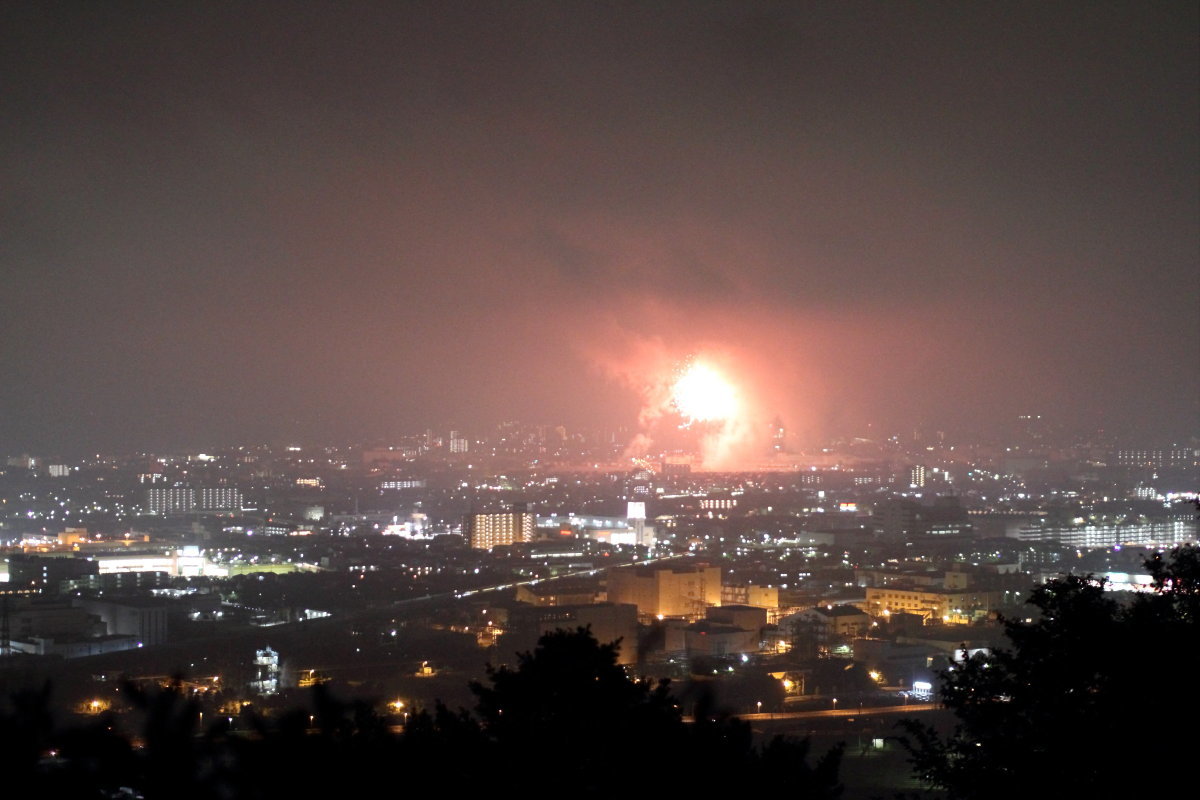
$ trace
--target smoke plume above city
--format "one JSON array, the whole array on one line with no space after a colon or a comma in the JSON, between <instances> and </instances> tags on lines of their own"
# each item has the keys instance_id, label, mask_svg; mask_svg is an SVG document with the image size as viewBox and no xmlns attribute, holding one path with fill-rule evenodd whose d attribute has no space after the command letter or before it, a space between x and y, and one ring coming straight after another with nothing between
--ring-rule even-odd
<instances>
[{"instance_id":1,"label":"smoke plume above city","mask_svg":"<svg viewBox=\"0 0 1200 800\"><path fill-rule=\"evenodd\" d=\"M0 253L5 309L0 318L0 442L9 450L206 446L208 442L384 438L438 424L468 427L510 419L625 429L633 445L667 436L665 388L690 359L720 369L744 405L705 446L712 459L733 462L767 444L776 419L798 443L930 426L979 429L1032 412L1083 428L1123 428L1156 438L1195 434L1200 413L1196 263L1200 263L1195 5L1118 3L1085 9L1040 3L903 5L775 3L441 4L255 4L251 7L42 3L7 7L0 33L0 181L5 186Z\"/></svg>"},{"instance_id":2,"label":"smoke plume above city","mask_svg":"<svg viewBox=\"0 0 1200 800\"><path fill-rule=\"evenodd\" d=\"M1170 787L1146 765L1187 763L1195 734L1200 515L1200 2L1172 0L192 0L29 0L0 3L0 739L6 797L309 798L445 787L455 796L524 796L569 788L571 797L939 798L1154 797Z\"/></svg>"}]
</instances>

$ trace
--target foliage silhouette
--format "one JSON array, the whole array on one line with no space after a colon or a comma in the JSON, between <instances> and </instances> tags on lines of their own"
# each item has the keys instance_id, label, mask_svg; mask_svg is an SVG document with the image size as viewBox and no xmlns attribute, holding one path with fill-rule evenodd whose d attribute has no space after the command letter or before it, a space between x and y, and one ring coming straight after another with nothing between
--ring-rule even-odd
<instances>
[{"instance_id":1,"label":"foliage silhouette","mask_svg":"<svg viewBox=\"0 0 1200 800\"><path fill-rule=\"evenodd\" d=\"M500 759L535 754L544 780L571 787L576 794L609 797L633 787L638 792L698 792L703 796L722 791L786 791L798 797L831 798L841 793L837 777L840 749L831 752L813 768L807 766L808 744L779 737L765 748L755 748L748 723L713 711L710 701L699 699L693 725L685 723L667 682L631 681L617 662L619 643L599 644L587 628L544 634L534 652L519 654L516 668L487 669L489 685L474 683L471 687L479 699L478 711L484 731ZM765 769L788 761L787 770ZM632 775L638 775L636 786L629 786Z\"/></svg>"},{"instance_id":2,"label":"foliage silhouette","mask_svg":"<svg viewBox=\"0 0 1200 800\"><path fill-rule=\"evenodd\" d=\"M546 634L533 652L520 655L515 668L488 669L487 682L471 685L478 699L477 715L439 705L413 713L402 736L369 704L340 702L322 686L314 687L310 707L264 718L248 705L233 721L221 714L202 728L199 707L178 680L164 689L142 690L132 684L121 687L135 710L121 721L138 720L136 742L107 715L83 726L57 730L50 715L49 688L16 696L0 713L0 755L13 796L169 798L233 798L249 800L339 796L350 786L393 787L400 793L408 776L420 771L459 793L519 791L537 785L586 797L607 797L626 792L787 790L792 797L837 798L839 749L808 766L808 744L778 738L763 748L755 747L747 723L715 713L701 700L694 723L686 724L666 682L631 681L617 662L618 643L599 644L587 629Z\"/></svg>"},{"instance_id":3,"label":"foliage silhouette","mask_svg":"<svg viewBox=\"0 0 1200 800\"><path fill-rule=\"evenodd\" d=\"M36 785L44 771L39 764L43 753L50 749L54 727L50 711L50 686L48 682L39 690L24 690L13 694L9 699L8 708L0 708L0 770L5 777L6 783L20 791Z\"/></svg>"},{"instance_id":4,"label":"foliage silhouette","mask_svg":"<svg viewBox=\"0 0 1200 800\"><path fill-rule=\"evenodd\" d=\"M1036 588L1029 601L1040 613L1033 621L1003 620L1010 646L977 654L942 674L941 698L959 720L949 737L913 720L905 721L912 764L919 777L951 798L1002 798L1100 793L1149 787L1154 764L1181 764L1194 740L1198 707L1193 683L1200 670L1197 634L1200 564L1196 547L1184 546L1148 560L1154 591L1117 599L1097 577L1069 575Z\"/></svg>"},{"instance_id":5,"label":"foliage silhouette","mask_svg":"<svg viewBox=\"0 0 1200 800\"><path fill-rule=\"evenodd\" d=\"M600 644L585 628L574 631L562 630L544 635L533 652L519 654L516 669L487 667L488 685L476 682L470 685L479 700L477 709L484 731L503 760L533 754L548 779L568 781L584 794L611 795L625 780L612 761L614 752L651 756L678 740L683 728L681 716L670 695L666 680L653 686L646 681L631 681L618 663L619 642Z\"/></svg>"}]
</instances>

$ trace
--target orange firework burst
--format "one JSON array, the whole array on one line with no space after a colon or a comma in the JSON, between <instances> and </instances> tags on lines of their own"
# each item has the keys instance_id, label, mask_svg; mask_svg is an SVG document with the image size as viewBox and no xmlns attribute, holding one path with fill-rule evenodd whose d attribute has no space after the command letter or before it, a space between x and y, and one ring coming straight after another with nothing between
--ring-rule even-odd
<instances>
[{"instance_id":1,"label":"orange firework burst","mask_svg":"<svg viewBox=\"0 0 1200 800\"><path fill-rule=\"evenodd\" d=\"M738 401L736 389L722 374L707 364L696 362L690 365L677 380L671 390L671 402L680 415L688 422L719 422L729 419L735 415L738 409Z\"/></svg>"}]
</instances>

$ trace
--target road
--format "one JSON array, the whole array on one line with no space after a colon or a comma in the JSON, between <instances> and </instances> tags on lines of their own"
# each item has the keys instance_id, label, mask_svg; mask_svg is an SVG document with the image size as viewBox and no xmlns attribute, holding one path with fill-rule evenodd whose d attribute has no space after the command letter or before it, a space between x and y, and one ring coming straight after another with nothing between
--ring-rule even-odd
<instances>
[{"instance_id":1,"label":"road","mask_svg":"<svg viewBox=\"0 0 1200 800\"><path fill-rule=\"evenodd\" d=\"M632 566L642 566L661 561L677 560L688 557L675 554L653 558L648 558L637 561L608 564L598 567L550 577L532 579L452 593L455 598L460 598L490 592L510 589L523 585L533 585L576 577L595 575L610 569ZM398 601L401 603L409 601Z\"/></svg>"},{"instance_id":2,"label":"road","mask_svg":"<svg viewBox=\"0 0 1200 800\"><path fill-rule=\"evenodd\" d=\"M864 707L860 709L856 707L818 710L751 713L739 714L738 718L748 721L799 720L808 719L851 718L882 716L893 714L909 714L943 709L939 703L915 703L903 705Z\"/></svg>"}]
</instances>

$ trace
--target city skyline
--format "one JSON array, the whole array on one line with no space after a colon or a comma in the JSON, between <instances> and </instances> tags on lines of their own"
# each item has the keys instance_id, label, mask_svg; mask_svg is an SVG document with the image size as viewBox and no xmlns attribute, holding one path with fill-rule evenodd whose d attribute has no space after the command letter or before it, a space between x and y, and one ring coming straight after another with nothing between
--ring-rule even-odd
<instances>
[{"instance_id":1,"label":"city skyline","mask_svg":"<svg viewBox=\"0 0 1200 800\"><path fill-rule=\"evenodd\" d=\"M980 430L1032 412L1077 428L1105 427L1166 440L1200 433L1200 316L1195 277L1200 255L1198 28L1195 4L1010 5L729 4L367 4L193 8L60 2L1 11L0 178L7 190L0 220L0 453L122 451L296 438L312 441L381 439L434 426L469 428L515 418L640 431L657 390L691 358L716 364L746 398L746 421L764 432L776 417L799 439L815 441L874 425L889 432L921 425Z\"/></svg>"}]
</instances>

